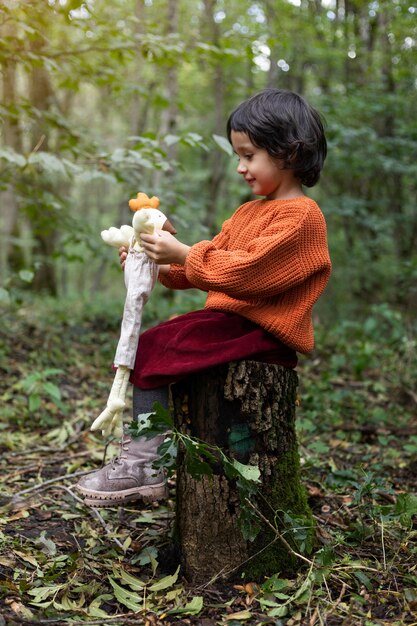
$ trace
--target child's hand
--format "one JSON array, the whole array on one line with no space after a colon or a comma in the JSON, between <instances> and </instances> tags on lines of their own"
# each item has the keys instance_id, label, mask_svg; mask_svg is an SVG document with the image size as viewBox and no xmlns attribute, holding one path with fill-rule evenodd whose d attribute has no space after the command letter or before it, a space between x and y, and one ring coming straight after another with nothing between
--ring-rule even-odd
<instances>
[{"instance_id":1,"label":"child's hand","mask_svg":"<svg viewBox=\"0 0 417 626\"><path fill-rule=\"evenodd\" d=\"M171 234L169 232L160 230L155 232L155 234L141 234L141 243L145 252L149 258L159 265L165 265L173 263L184 265L190 246L184 244L179 241Z\"/></svg>"},{"instance_id":2,"label":"child's hand","mask_svg":"<svg viewBox=\"0 0 417 626\"><path fill-rule=\"evenodd\" d=\"M127 248L125 246L121 246L118 250L119 257L119 261L121 265L122 269L124 269L127 256L128 252Z\"/></svg>"}]
</instances>

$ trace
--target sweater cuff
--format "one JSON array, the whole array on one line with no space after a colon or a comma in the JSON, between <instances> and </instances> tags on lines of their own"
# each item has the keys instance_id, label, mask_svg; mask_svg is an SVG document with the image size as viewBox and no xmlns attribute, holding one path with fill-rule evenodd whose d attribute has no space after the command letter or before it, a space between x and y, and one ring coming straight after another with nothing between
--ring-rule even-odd
<instances>
[{"instance_id":1,"label":"sweater cuff","mask_svg":"<svg viewBox=\"0 0 417 626\"><path fill-rule=\"evenodd\" d=\"M159 282L168 288L175 289L186 289L194 287L188 280L186 276L184 266L177 264L171 264L171 267L169 273L164 275L159 275Z\"/></svg>"}]
</instances>

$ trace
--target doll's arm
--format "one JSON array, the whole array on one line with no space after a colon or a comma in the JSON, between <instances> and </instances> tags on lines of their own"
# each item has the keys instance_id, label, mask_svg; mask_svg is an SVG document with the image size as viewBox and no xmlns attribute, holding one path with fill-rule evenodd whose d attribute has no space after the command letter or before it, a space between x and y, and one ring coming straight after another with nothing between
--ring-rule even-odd
<instances>
[{"instance_id":1,"label":"doll's arm","mask_svg":"<svg viewBox=\"0 0 417 626\"><path fill-rule=\"evenodd\" d=\"M101 429L103 436L106 437L113 433L118 437L121 437L123 433L123 422L122 417L125 404L126 393L130 375L130 369L124 366L118 366L106 407L102 413L95 419L90 429L93 431Z\"/></svg>"},{"instance_id":2,"label":"doll's arm","mask_svg":"<svg viewBox=\"0 0 417 626\"><path fill-rule=\"evenodd\" d=\"M122 225L120 229L113 227L107 230L104 230L101 232L101 236L104 242L113 247L119 248L120 246L129 247L130 242L134 234L134 230L132 226L126 225Z\"/></svg>"}]
</instances>

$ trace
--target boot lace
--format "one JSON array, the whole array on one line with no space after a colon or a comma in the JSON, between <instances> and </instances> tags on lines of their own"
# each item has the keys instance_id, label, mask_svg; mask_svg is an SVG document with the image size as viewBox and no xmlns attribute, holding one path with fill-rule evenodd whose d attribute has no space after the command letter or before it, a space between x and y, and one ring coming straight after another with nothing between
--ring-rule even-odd
<instances>
[{"instance_id":1,"label":"boot lace","mask_svg":"<svg viewBox=\"0 0 417 626\"><path fill-rule=\"evenodd\" d=\"M119 443L120 447L118 455L113 458L110 462L112 469L116 469L115 466L123 464L123 460L128 458L127 454L129 450L129 445L132 441L130 437L123 436Z\"/></svg>"}]
</instances>

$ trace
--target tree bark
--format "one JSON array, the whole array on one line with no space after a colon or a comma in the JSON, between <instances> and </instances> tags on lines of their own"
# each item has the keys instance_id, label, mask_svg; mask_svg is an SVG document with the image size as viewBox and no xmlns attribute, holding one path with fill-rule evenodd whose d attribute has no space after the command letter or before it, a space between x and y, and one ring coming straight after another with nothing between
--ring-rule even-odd
<instances>
[{"instance_id":1,"label":"tree bark","mask_svg":"<svg viewBox=\"0 0 417 626\"><path fill-rule=\"evenodd\" d=\"M260 531L253 542L245 539L239 524L239 516L242 511L236 482L227 478L220 463L213 468L213 476L203 476L200 480L192 477L187 470L184 450L180 445L177 468L176 530L175 539L180 553L185 576L192 582L204 582L218 577L230 579L240 576L253 581L278 572L288 575L296 570L299 561L262 517L281 531L283 512L289 512L293 516L302 516L311 533L313 528L311 514L300 478L298 450L295 429L295 414L297 375L294 371L277 365L248 361L241 361L219 366L188 378L171 387L175 420L178 428L207 443L217 445L229 456L245 464L258 465L261 472L261 482L253 503L259 512Z\"/></svg>"}]
</instances>

